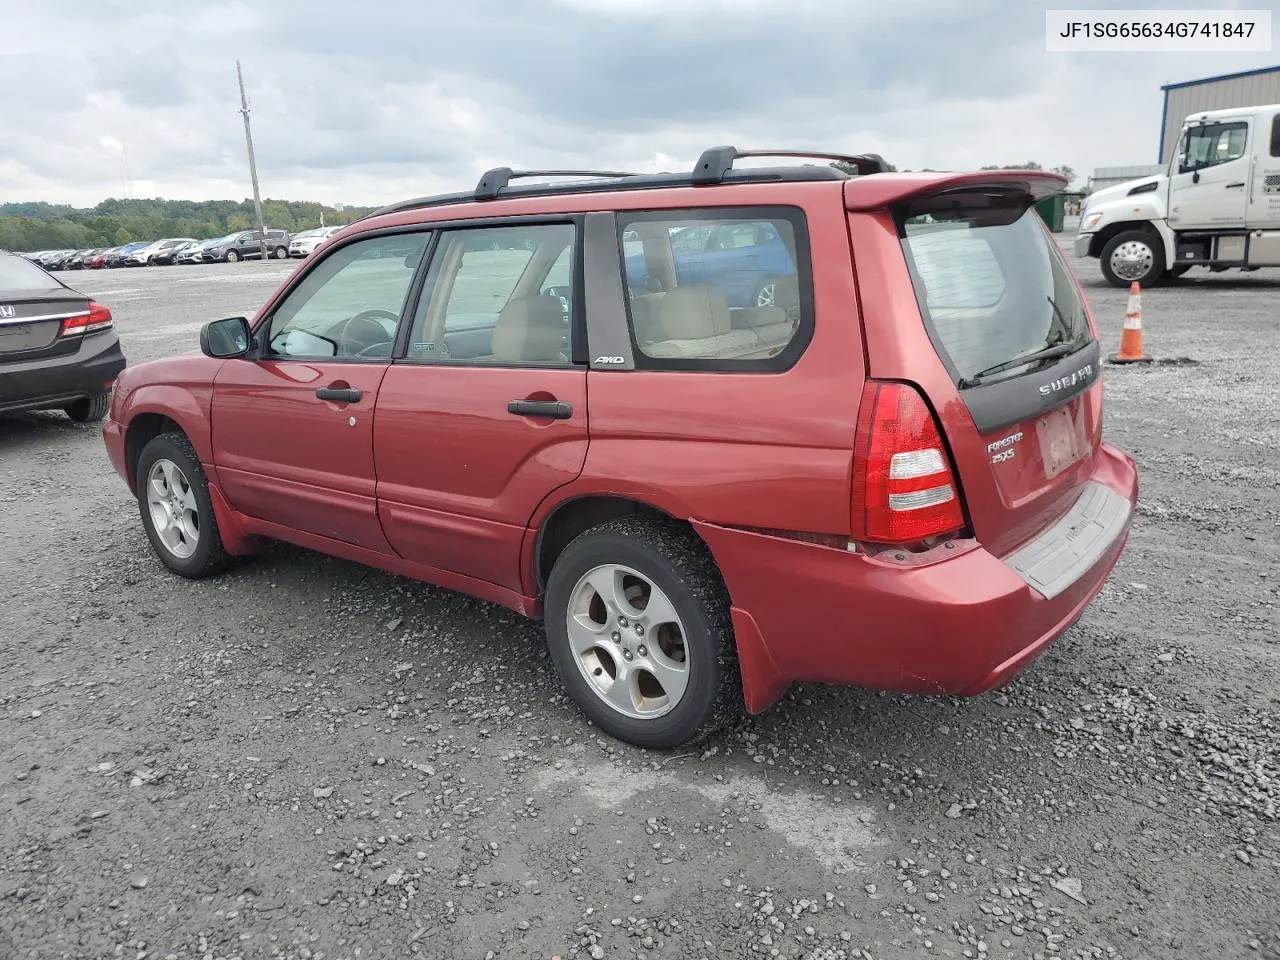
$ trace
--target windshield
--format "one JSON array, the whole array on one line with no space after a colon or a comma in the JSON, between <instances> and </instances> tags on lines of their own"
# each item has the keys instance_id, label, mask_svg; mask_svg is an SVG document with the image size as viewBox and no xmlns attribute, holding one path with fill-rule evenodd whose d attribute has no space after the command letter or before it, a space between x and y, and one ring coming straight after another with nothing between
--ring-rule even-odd
<instances>
[{"instance_id":1,"label":"windshield","mask_svg":"<svg viewBox=\"0 0 1280 960\"><path fill-rule=\"evenodd\" d=\"M1009 223L993 223L989 217L970 219L961 210L958 219L935 220L926 214L902 220L902 240L920 308L936 346L960 384L981 372L1059 343L1079 349L1093 340L1085 310L1068 270L1033 207ZM999 373L1001 377L1017 376L1033 368L1028 364L1014 364Z\"/></svg>"},{"instance_id":2,"label":"windshield","mask_svg":"<svg viewBox=\"0 0 1280 960\"><path fill-rule=\"evenodd\" d=\"M62 285L38 267L21 257L0 254L0 296L12 292L56 289Z\"/></svg>"}]
</instances>

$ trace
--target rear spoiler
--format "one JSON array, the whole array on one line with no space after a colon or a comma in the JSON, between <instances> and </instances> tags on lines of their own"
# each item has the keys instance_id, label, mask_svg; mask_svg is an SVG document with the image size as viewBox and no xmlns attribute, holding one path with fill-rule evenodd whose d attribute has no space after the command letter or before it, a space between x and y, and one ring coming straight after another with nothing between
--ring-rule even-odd
<instances>
[{"instance_id":1,"label":"rear spoiler","mask_svg":"<svg viewBox=\"0 0 1280 960\"><path fill-rule=\"evenodd\" d=\"M1024 170L994 170L966 173L883 173L870 177L857 177L846 181L844 192L846 210L855 211L882 209L909 201L951 193L963 193L990 187L1006 193L1012 192L1024 194L1033 202L1063 192L1068 184L1066 177L1046 171Z\"/></svg>"}]
</instances>

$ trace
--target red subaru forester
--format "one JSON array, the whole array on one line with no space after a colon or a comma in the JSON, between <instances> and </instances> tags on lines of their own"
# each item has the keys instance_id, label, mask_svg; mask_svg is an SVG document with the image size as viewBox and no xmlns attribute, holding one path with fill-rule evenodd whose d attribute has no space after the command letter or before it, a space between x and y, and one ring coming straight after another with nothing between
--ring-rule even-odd
<instances>
[{"instance_id":1,"label":"red subaru forester","mask_svg":"<svg viewBox=\"0 0 1280 960\"><path fill-rule=\"evenodd\" d=\"M1085 299L1032 204L1063 189L1063 178L1036 171L897 174L875 156L837 157L854 175L832 165L734 166L748 152L711 148L689 174L585 174L586 180L511 184L528 173L490 170L472 193L399 202L342 230L283 284L256 317L215 320L201 332L201 354L141 364L120 375L104 433L110 457L135 494L154 551L175 574L202 578L271 537L474 595L543 620L558 674L587 716L612 735L642 746L665 749L704 734L741 709L764 711L792 681L833 682L906 692L974 695L1006 682L1073 624L1104 583L1125 543L1138 491L1133 459L1102 441L1102 384L1098 335Z\"/></svg>"}]
</instances>

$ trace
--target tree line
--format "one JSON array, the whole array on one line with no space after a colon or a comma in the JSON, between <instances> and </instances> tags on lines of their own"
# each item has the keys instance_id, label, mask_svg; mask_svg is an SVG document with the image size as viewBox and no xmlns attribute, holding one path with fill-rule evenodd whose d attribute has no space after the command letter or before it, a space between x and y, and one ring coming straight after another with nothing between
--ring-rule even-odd
<instances>
[{"instance_id":1,"label":"tree line","mask_svg":"<svg viewBox=\"0 0 1280 960\"><path fill-rule=\"evenodd\" d=\"M0 203L0 250L22 251L106 247L170 237L187 237L204 240L238 231L253 229L256 223L252 201L196 201L153 199L110 199L88 209L42 202ZM318 203L263 200L263 215L267 227L295 233L322 225L344 225L372 211L372 207L344 207L340 209Z\"/></svg>"}]
</instances>

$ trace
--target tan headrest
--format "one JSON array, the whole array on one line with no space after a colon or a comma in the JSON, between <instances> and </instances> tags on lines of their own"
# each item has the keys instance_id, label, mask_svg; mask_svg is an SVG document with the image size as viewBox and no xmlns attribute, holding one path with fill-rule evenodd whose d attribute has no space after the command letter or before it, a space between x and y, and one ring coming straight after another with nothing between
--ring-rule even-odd
<instances>
[{"instance_id":1,"label":"tan headrest","mask_svg":"<svg viewBox=\"0 0 1280 960\"><path fill-rule=\"evenodd\" d=\"M723 293L714 287L706 286L687 286L668 291L657 306L659 325L664 336L670 340L702 339L728 333L732 325L728 305Z\"/></svg>"},{"instance_id":2,"label":"tan headrest","mask_svg":"<svg viewBox=\"0 0 1280 960\"><path fill-rule=\"evenodd\" d=\"M540 295L511 300L501 311L492 335L492 353L496 360L511 362L561 361L565 328L560 298L552 296Z\"/></svg>"}]
</instances>

